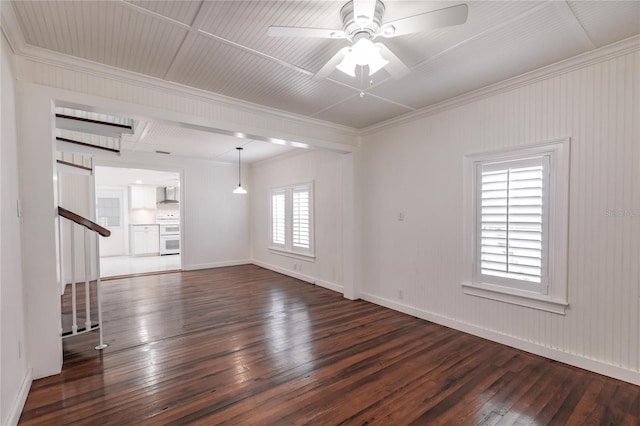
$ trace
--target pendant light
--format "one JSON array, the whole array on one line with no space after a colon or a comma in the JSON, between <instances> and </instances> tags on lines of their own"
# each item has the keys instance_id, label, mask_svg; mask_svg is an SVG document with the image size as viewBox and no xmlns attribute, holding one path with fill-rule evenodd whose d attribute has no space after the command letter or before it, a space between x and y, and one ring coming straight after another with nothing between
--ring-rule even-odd
<instances>
[{"instance_id":1,"label":"pendant light","mask_svg":"<svg viewBox=\"0 0 640 426\"><path fill-rule=\"evenodd\" d=\"M246 194L247 192L243 187L242 189L241 180L241 158L240 158L242 147L237 147L238 153L238 168L239 182L238 187L232 192L235 194Z\"/></svg>"}]
</instances>

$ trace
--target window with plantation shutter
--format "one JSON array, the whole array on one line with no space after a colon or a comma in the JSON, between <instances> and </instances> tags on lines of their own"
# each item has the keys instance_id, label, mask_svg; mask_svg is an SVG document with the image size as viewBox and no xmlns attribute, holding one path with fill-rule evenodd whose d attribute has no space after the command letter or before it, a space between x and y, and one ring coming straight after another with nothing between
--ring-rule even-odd
<instances>
[{"instance_id":1,"label":"window with plantation shutter","mask_svg":"<svg viewBox=\"0 0 640 426\"><path fill-rule=\"evenodd\" d=\"M464 208L465 250L462 286L465 294L487 298L555 313L564 314L567 306L567 261L570 141L569 138L516 148L510 148L483 153L465 155L465 201Z\"/></svg>"},{"instance_id":2,"label":"window with plantation shutter","mask_svg":"<svg viewBox=\"0 0 640 426\"><path fill-rule=\"evenodd\" d=\"M546 286L544 256L546 254L547 226L544 212L547 202L545 195L549 179L545 177L548 170L548 157L541 156L527 159L481 164L477 169L479 184L477 197L479 201L477 217L478 222L476 240L479 257L476 267L483 280L493 281L505 285L546 294Z\"/></svg>"},{"instance_id":3,"label":"window with plantation shutter","mask_svg":"<svg viewBox=\"0 0 640 426\"><path fill-rule=\"evenodd\" d=\"M271 198L271 243L275 245L285 245L285 190L272 191Z\"/></svg>"},{"instance_id":4,"label":"window with plantation shutter","mask_svg":"<svg viewBox=\"0 0 640 426\"><path fill-rule=\"evenodd\" d=\"M306 186L301 188L292 188L292 242L293 246L305 249L309 249L310 245L310 196L309 190Z\"/></svg>"},{"instance_id":5,"label":"window with plantation shutter","mask_svg":"<svg viewBox=\"0 0 640 426\"><path fill-rule=\"evenodd\" d=\"M313 258L313 183L305 183L271 190L271 208L270 215L271 237L270 248L274 253L294 256L295 257Z\"/></svg>"}]
</instances>

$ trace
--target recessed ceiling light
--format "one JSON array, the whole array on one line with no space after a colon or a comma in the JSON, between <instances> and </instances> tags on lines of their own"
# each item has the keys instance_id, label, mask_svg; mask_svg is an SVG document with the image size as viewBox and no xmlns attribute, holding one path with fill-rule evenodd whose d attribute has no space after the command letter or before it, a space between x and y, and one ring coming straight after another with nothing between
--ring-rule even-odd
<instances>
[{"instance_id":1,"label":"recessed ceiling light","mask_svg":"<svg viewBox=\"0 0 640 426\"><path fill-rule=\"evenodd\" d=\"M137 184L141 184L144 183L140 180L136 180L135 183Z\"/></svg>"}]
</instances>

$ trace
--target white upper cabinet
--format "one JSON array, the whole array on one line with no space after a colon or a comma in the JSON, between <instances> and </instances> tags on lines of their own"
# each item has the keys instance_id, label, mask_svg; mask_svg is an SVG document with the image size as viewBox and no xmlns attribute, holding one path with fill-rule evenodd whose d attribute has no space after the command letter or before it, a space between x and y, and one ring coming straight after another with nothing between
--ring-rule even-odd
<instances>
[{"instance_id":1,"label":"white upper cabinet","mask_svg":"<svg viewBox=\"0 0 640 426\"><path fill-rule=\"evenodd\" d=\"M156 209L156 189L154 186L136 185L131 185L130 188L131 201L130 208L135 209Z\"/></svg>"}]
</instances>

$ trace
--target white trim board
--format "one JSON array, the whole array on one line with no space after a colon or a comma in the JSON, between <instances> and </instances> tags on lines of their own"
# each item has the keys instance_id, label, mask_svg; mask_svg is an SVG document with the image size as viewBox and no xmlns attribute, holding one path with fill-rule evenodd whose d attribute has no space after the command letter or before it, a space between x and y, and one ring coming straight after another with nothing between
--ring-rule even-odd
<instances>
[{"instance_id":1,"label":"white trim board","mask_svg":"<svg viewBox=\"0 0 640 426\"><path fill-rule=\"evenodd\" d=\"M385 298L376 296L362 291L359 296L363 300L410 315L463 332L508 346L583 369L640 386L640 372L627 369L562 351L523 340L480 327L407 305Z\"/></svg>"},{"instance_id":2,"label":"white trim board","mask_svg":"<svg viewBox=\"0 0 640 426\"><path fill-rule=\"evenodd\" d=\"M251 263L257 266L285 275L331 290L343 294L343 286L341 285L322 280L306 275L283 268L264 262L258 260L252 259Z\"/></svg>"},{"instance_id":3,"label":"white trim board","mask_svg":"<svg viewBox=\"0 0 640 426\"><path fill-rule=\"evenodd\" d=\"M6 418L2 420L2 424L9 426L14 426L18 424L23 409L30 390L33 379L32 370L28 369L22 382L17 396L13 403L11 407L9 407L8 414Z\"/></svg>"}]
</instances>

